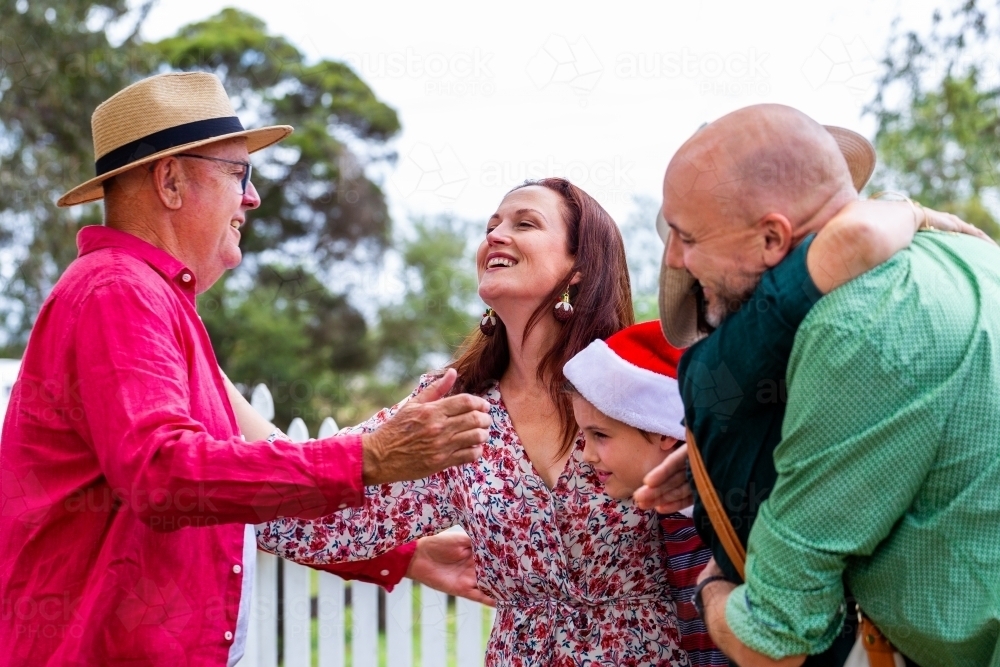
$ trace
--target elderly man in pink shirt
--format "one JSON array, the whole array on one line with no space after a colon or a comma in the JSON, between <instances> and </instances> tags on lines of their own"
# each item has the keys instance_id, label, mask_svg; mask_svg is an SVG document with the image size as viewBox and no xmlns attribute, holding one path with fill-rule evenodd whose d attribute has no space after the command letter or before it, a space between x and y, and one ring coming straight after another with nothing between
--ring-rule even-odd
<instances>
[{"instance_id":1,"label":"elderly man in pink shirt","mask_svg":"<svg viewBox=\"0 0 1000 667\"><path fill-rule=\"evenodd\" d=\"M130 86L99 106L92 118L97 176L59 199L66 206L105 198L105 225L83 228L78 237L79 257L62 276L38 315L7 410L0 454L0 665L233 665L241 658L246 635L255 548L252 524L282 516L314 518L363 503L363 486L422 477L478 458L490 423L485 400L467 395L447 396L455 375L447 375L372 435L328 438L295 445L278 432L258 443L241 438L226 392L233 390L221 373L195 306L195 297L241 261L239 229L260 201L252 183L249 154L283 139L292 129L286 126L244 130L218 78L201 72L154 76ZM470 552L459 537L449 535L364 563L330 567L339 574L391 586L406 573L448 592L476 596Z\"/></svg>"}]
</instances>

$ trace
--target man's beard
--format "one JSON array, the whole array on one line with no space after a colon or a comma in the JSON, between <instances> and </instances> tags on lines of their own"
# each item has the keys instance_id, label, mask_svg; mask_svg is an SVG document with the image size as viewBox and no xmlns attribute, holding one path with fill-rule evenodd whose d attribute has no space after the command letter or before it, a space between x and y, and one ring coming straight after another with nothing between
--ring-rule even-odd
<instances>
[{"instance_id":1,"label":"man's beard","mask_svg":"<svg viewBox=\"0 0 1000 667\"><path fill-rule=\"evenodd\" d=\"M714 298L709 302L705 302L704 318L708 325L717 329L729 315L739 310L752 296L758 284L762 274L742 273L735 280L731 279L725 280L714 289Z\"/></svg>"}]
</instances>

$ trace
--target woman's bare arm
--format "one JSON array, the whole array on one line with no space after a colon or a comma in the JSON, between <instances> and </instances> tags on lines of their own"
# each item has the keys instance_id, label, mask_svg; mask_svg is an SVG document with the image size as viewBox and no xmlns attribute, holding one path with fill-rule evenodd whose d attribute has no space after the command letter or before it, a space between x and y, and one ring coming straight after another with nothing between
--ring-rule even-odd
<instances>
[{"instance_id":1,"label":"woman's bare arm","mask_svg":"<svg viewBox=\"0 0 1000 667\"><path fill-rule=\"evenodd\" d=\"M229 399L235 414L240 431L246 440L250 442L265 440L276 432L281 439L288 439L285 435L271 423L260 415L240 393L223 372L223 378Z\"/></svg>"},{"instance_id":2,"label":"woman's bare arm","mask_svg":"<svg viewBox=\"0 0 1000 667\"><path fill-rule=\"evenodd\" d=\"M823 293L827 293L884 262L897 252L909 246L917 230L923 227L972 235L993 243L985 233L953 215L918 206L907 201L859 200L848 205L826 224L817 235L808 251L807 268L818 289Z\"/></svg>"}]
</instances>

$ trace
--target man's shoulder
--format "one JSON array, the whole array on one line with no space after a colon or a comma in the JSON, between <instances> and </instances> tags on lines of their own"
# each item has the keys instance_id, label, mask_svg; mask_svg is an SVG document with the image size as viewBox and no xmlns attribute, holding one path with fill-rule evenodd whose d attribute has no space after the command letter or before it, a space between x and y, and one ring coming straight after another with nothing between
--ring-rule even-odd
<instances>
[{"instance_id":1,"label":"man's shoulder","mask_svg":"<svg viewBox=\"0 0 1000 667\"><path fill-rule=\"evenodd\" d=\"M1000 250L976 238L935 233L918 235L911 247L898 253L885 263L831 292L814 307L800 328L793 348L790 369L792 375L805 359L812 361L807 365L818 370L839 363L865 363L869 370L880 367L902 376L915 375L914 381L930 381L941 373L956 368L966 357L974 339L985 333L988 338L1000 338L1000 309L993 307L1000 295Z\"/></svg>"},{"instance_id":2,"label":"man's shoulder","mask_svg":"<svg viewBox=\"0 0 1000 667\"><path fill-rule=\"evenodd\" d=\"M881 330L904 338L921 331L912 331L903 326L907 323L929 326L946 325L953 330L1000 320L987 312L1000 295L1000 249L972 237L937 234L919 234L909 248L901 251L884 263L831 292L814 307L802 325L803 332L825 329L839 329L857 332Z\"/></svg>"},{"instance_id":3,"label":"man's shoulder","mask_svg":"<svg viewBox=\"0 0 1000 667\"><path fill-rule=\"evenodd\" d=\"M96 250L79 257L71 263L53 288L53 296L82 301L95 293L103 292L111 288L116 291L133 290L149 296L170 299L171 293L170 286L147 262L120 248L109 247Z\"/></svg>"}]
</instances>

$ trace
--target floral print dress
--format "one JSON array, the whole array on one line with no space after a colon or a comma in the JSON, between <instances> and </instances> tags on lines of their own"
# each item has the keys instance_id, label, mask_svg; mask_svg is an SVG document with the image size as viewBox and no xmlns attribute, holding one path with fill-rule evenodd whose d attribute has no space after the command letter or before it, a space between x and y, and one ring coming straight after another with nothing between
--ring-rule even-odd
<instances>
[{"instance_id":1,"label":"floral print dress","mask_svg":"<svg viewBox=\"0 0 1000 667\"><path fill-rule=\"evenodd\" d=\"M260 548L303 564L369 559L404 543L460 524L472 539L479 587L497 601L497 615L487 648L486 663L489 667L626 666L689 665L687 654L682 650L675 603L669 582L665 552L656 513L604 494L592 467L583 460L583 437L579 437L565 469L550 491L526 456L501 398L497 384L483 394L490 405L493 424L481 459L421 480L367 487L365 505L312 521L290 518L275 520L256 527ZM392 416L401 403L344 432L370 432ZM434 379L424 376L417 392Z\"/></svg>"}]
</instances>

